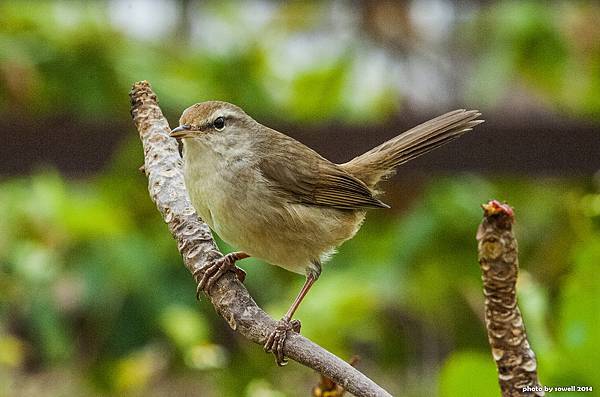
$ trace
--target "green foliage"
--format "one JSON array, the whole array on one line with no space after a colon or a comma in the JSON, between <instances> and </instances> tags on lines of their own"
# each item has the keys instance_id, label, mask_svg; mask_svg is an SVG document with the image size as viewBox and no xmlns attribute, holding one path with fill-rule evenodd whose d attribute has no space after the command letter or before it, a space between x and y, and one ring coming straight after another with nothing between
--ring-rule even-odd
<instances>
[{"instance_id":1,"label":"green foliage","mask_svg":"<svg viewBox=\"0 0 600 397\"><path fill-rule=\"evenodd\" d=\"M580 2L568 2L556 3L552 6L538 1L502 1L485 11L473 26L472 37L478 40L472 44L480 48L481 55L475 78L471 79L470 96L479 103L493 104L512 95L518 84L522 83L537 94L541 100L550 104L560 111L566 110L571 113L597 118L600 114L600 50L598 31L595 22L600 14L599 8L592 3Z\"/></svg>"},{"instance_id":2,"label":"green foliage","mask_svg":"<svg viewBox=\"0 0 600 397\"><path fill-rule=\"evenodd\" d=\"M573 270L565 279L561 291L558 315L557 339L557 350L553 358L562 363L554 375L563 382L571 378L577 381L572 384L591 385L598 380L595 368L597 359L600 355L600 330L597 326L600 322L600 280L596 266L600 261L600 240L597 235L580 243L574 248L573 257ZM589 316L582 316L582 313L589 313Z\"/></svg>"},{"instance_id":3,"label":"green foliage","mask_svg":"<svg viewBox=\"0 0 600 397\"><path fill-rule=\"evenodd\" d=\"M159 44L139 42L110 26L106 10L97 3L74 3L67 6L58 2L31 2L23 8L21 3L3 3L0 8L0 75L8 84L0 87L0 109L17 105L34 111L37 116L65 112L84 118L96 118L99 114L109 119L125 119L128 115L121 110L128 107L126 95L132 82L145 79L153 82L155 90L160 93L163 106L168 113L178 113L193 102L216 99L234 102L259 119L269 109L268 116L315 122L351 114L354 121L360 121L393 110L388 104L398 95L388 90L371 97L364 97L360 103L343 100L350 95L361 97L361 93L352 93L347 81L349 72L359 55L351 45L340 55L308 59L305 66L297 70L283 73L272 47L278 44L270 32L259 31L250 36L242 32L236 24L243 23L236 7L208 5L203 10L219 23L227 25L245 43L223 53L198 49L196 43L170 38ZM281 19L291 24L277 28L281 38L293 35L301 18L289 18L289 13L300 12L317 17L314 6L306 7L280 7ZM69 21L61 23L61 15Z\"/></svg>"},{"instance_id":4,"label":"green foliage","mask_svg":"<svg viewBox=\"0 0 600 397\"><path fill-rule=\"evenodd\" d=\"M136 40L112 24L106 6L99 2L73 3L46 2L4 2L0 7L0 77L5 84L0 85L0 108L18 107L38 115L61 113L75 114L82 118L104 117L126 120L127 98L123 95L134 81L146 79L152 82L169 114L177 114L194 101L217 99L235 102L260 119L264 116L318 123L331 118L359 122L392 114L404 94L391 82L369 86L356 84L357 77L367 82L368 68L360 68L372 43L357 34L357 40L335 39L311 42L316 36L307 33L323 24L324 4L292 4L273 7L271 16L260 25L232 3L209 3L197 7L211 26L228 32L228 36L218 36L209 29L201 39L176 34L165 37L159 42ZM492 105L507 97L520 85L557 110L590 117L600 116L600 35L595 23L600 13L600 8L592 3L558 3L550 6L534 1L505 1L479 11L470 25L458 30L477 41L463 41L475 56L474 74L469 80L467 102ZM292 43L288 52L283 49L283 43ZM302 57L297 54L305 47Z\"/></svg>"},{"instance_id":5,"label":"green foliage","mask_svg":"<svg viewBox=\"0 0 600 397\"><path fill-rule=\"evenodd\" d=\"M490 360L489 354L485 354L481 352L474 352L465 351L452 354L447 360L441 372L440 387L440 397L497 397L499 394L497 377L493 360Z\"/></svg>"}]
</instances>

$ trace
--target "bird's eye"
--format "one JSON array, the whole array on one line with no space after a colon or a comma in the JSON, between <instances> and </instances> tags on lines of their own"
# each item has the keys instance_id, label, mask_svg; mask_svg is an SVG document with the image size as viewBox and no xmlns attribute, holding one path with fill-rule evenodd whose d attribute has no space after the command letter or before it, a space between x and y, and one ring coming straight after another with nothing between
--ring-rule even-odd
<instances>
[{"instance_id":1,"label":"bird's eye","mask_svg":"<svg viewBox=\"0 0 600 397\"><path fill-rule=\"evenodd\" d=\"M213 123L214 128L218 130L219 131L223 130L223 129L225 126L225 120L223 117L219 117L215 119Z\"/></svg>"}]
</instances>

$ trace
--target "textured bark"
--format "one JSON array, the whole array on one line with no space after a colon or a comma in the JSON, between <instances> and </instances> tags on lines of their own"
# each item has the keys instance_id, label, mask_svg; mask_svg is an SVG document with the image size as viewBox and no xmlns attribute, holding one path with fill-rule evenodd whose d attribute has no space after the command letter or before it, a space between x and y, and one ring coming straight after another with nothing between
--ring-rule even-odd
<instances>
[{"instance_id":1,"label":"textured bark","mask_svg":"<svg viewBox=\"0 0 600 397\"><path fill-rule=\"evenodd\" d=\"M518 275L518 260L517 243L512 230L514 215L512 208L493 200L483 206L484 218L477 232L479 259L484 287L485 303L485 322L493 357L496 363L500 388L504 397L523 396L543 396L544 394L537 378L537 365L535 355L528 342L522 317L517 305L516 290L516 283Z\"/></svg>"},{"instance_id":2,"label":"textured bark","mask_svg":"<svg viewBox=\"0 0 600 397\"><path fill-rule=\"evenodd\" d=\"M191 204L183 182L182 161L179 155L176 140L168 136L170 128L158 105L156 96L151 89L148 82L142 81L134 84L130 93L131 105L131 113L143 144L145 161L144 172L148 176L150 195L163 217L176 241L186 267L191 272L203 266L208 261L222 256L214 242L208 226L199 218ZM255 343L264 344L268 335L275 329L276 321L271 318L256 304L243 285L231 271L218 280L208 296L217 311L227 322L231 328ZM290 333L286 341L284 353L287 357L313 369L334 381L356 396L389 396L391 395L349 364L299 334Z\"/></svg>"},{"instance_id":3,"label":"textured bark","mask_svg":"<svg viewBox=\"0 0 600 397\"><path fill-rule=\"evenodd\" d=\"M311 395L313 397L344 397L346 390L342 387L330 379L325 376L321 375L319 383L314 387L313 387ZM353 367L356 366L359 361L359 356L353 356L349 362Z\"/></svg>"}]
</instances>

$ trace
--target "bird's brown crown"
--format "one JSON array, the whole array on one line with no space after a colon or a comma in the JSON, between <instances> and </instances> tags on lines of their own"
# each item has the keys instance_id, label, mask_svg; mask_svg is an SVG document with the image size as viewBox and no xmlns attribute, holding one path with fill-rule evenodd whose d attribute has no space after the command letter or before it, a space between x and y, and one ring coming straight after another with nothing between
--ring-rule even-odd
<instances>
[{"instance_id":1,"label":"bird's brown crown","mask_svg":"<svg viewBox=\"0 0 600 397\"><path fill-rule=\"evenodd\" d=\"M208 101L195 104L186 109L183 113L180 119L180 125L202 125L204 121L220 116L224 117L236 114L239 115L245 115L245 112L237 106L227 102L219 101Z\"/></svg>"}]
</instances>

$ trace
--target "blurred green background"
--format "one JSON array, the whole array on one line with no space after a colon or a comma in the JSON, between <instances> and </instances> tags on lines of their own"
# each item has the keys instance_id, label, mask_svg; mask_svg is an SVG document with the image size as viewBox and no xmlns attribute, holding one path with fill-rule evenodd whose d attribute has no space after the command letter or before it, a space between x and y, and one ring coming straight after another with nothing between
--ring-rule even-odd
<instances>
[{"instance_id":1,"label":"blurred green background","mask_svg":"<svg viewBox=\"0 0 600 397\"><path fill-rule=\"evenodd\" d=\"M4 1L0 8L0 396L174 396L308 396L319 376L294 362L280 370L270 355L232 332L206 301L196 302L192 281L165 226L147 194L146 179L136 170L143 161L142 149L129 117L128 91L133 81L149 79L172 126L184 108L201 100L218 99L236 103L260 121L288 133L336 161L344 161L411 126L455 107L481 108L487 122L466 137L404 167L385 187L392 210L371 212L361 232L339 250L299 310L303 334L342 357L361 356L360 369L397 396L499 396L497 381L483 323L483 299L474 235L482 214L479 205L491 198L509 201L516 209L521 265L519 298L531 344L538 357L541 383L551 386L586 385L599 391L600 327L600 31L598 2L509 2L432 0L405 2L305 2L233 1L219 2L114 0L83 3ZM248 258L240 264L248 273L246 284L258 303L277 319L286 310L304 280L298 276Z\"/></svg>"}]
</instances>

